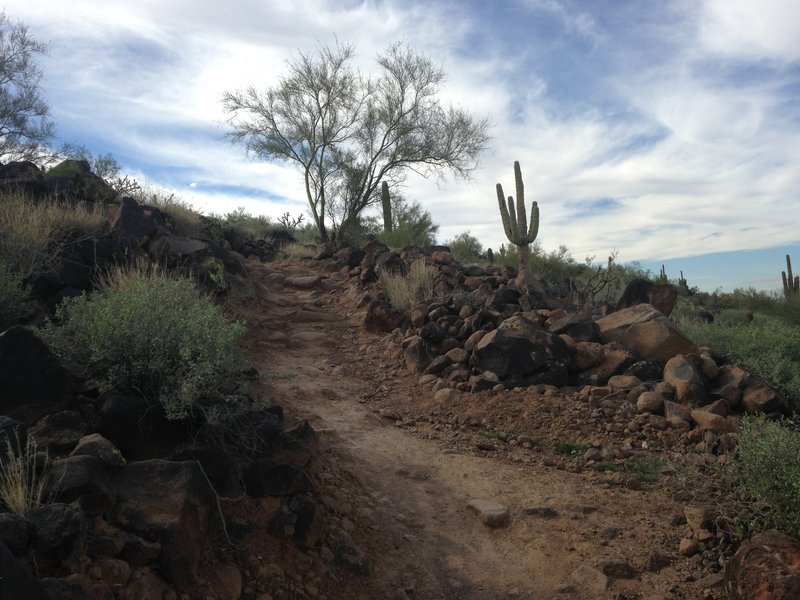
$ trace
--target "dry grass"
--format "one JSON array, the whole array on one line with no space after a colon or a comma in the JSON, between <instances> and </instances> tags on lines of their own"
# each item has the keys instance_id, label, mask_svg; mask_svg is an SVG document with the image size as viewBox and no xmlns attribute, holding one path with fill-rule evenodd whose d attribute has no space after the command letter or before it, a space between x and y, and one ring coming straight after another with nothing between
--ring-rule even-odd
<instances>
[{"instance_id":1,"label":"dry grass","mask_svg":"<svg viewBox=\"0 0 800 600\"><path fill-rule=\"evenodd\" d=\"M7 455L0 463L0 500L11 513L21 516L25 515L30 509L49 502L45 490L46 478L40 476L36 463L37 445L29 436L25 447L21 448L19 443L14 444L6 437Z\"/></svg>"},{"instance_id":2,"label":"dry grass","mask_svg":"<svg viewBox=\"0 0 800 600\"><path fill-rule=\"evenodd\" d=\"M53 266L68 239L97 232L101 229L106 220L105 212L101 204L88 208L84 204L71 205L50 201L35 201L25 194L13 192L0 195L0 256L11 270L20 274L24 277L34 272L47 269Z\"/></svg>"},{"instance_id":3,"label":"dry grass","mask_svg":"<svg viewBox=\"0 0 800 600\"><path fill-rule=\"evenodd\" d=\"M392 306L399 310L408 310L420 302L432 297L434 284L437 271L432 267L426 265L424 259L420 259L412 263L406 275L386 272L382 272L380 276L380 282Z\"/></svg>"},{"instance_id":4,"label":"dry grass","mask_svg":"<svg viewBox=\"0 0 800 600\"><path fill-rule=\"evenodd\" d=\"M317 249L313 246L295 242L294 242L284 245L281 249L281 256L287 260L294 258L310 258L316 255Z\"/></svg>"}]
</instances>

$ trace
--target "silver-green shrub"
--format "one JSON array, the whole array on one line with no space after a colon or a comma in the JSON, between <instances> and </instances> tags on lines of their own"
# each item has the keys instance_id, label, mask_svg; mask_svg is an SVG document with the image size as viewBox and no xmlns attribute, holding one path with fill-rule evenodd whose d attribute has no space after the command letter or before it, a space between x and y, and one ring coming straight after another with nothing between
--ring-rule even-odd
<instances>
[{"instance_id":1,"label":"silver-green shrub","mask_svg":"<svg viewBox=\"0 0 800 600\"><path fill-rule=\"evenodd\" d=\"M162 404L168 418L177 419L187 415L200 399L213 398L223 383L233 371L241 369L239 343L244 331L242 324L228 322L218 306L200 292L189 279L171 277L164 273L143 269L114 272L96 294L65 300L56 313L58 325L50 325L42 332L57 353L71 363L81 367L100 382L103 389L115 388L138 392L148 399Z\"/></svg>"}]
</instances>

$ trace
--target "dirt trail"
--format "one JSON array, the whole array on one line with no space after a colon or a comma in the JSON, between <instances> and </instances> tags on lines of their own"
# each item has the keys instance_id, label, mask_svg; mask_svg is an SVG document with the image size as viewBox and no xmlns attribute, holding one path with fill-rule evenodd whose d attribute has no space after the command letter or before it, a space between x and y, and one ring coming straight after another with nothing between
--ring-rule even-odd
<instances>
[{"instance_id":1,"label":"dirt trail","mask_svg":"<svg viewBox=\"0 0 800 600\"><path fill-rule=\"evenodd\" d=\"M663 600L717 597L694 584L693 565L674 556L682 530L673 525L682 508L663 493L599 484L596 474L556 469L543 452L520 448L495 453L490 437L444 428L432 401L433 391L403 370L386 338L363 331L363 312L356 308L356 298L347 292L347 277L339 272L323 272L323 262L300 261L249 265L257 294L246 306L238 306L251 326L251 348L264 384L263 394L285 409L290 420L308 419L320 436L320 455L314 467L327 515L327 527L355 543L364 553L353 560L352 569L341 569L322 584L319 598L497 599L502 598L599 598ZM466 504L472 499L493 500L510 508L510 524L490 529ZM610 577L607 590L595 590L600 562L613 559L636 567L634 578ZM672 557L672 564L656 571L644 568L648 557L655 549ZM369 574L357 574L362 557L369 563ZM590 573L584 582L574 577L576 570Z\"/></svg>"}]
</instances>

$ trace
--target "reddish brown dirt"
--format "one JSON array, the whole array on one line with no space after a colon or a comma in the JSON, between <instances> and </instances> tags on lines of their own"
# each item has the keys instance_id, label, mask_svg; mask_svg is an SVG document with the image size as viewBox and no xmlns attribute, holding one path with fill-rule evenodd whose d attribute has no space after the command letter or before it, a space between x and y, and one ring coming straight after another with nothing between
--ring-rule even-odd
<instances>
[{"instance_id":1,"label":"reddish brown dirt","mask_svg":"<svg viewBox=\"0 0 800 600\"><path fill-rule=\"evenodd\" d=\"M311 468L324 512L320 543L304 551L263 538L264 547L253 546L245 576L245 591L258 598L411 599L594 599L691 600L723 597L717 588L709 589L699 560L678 556L678 541L689 534L688 525L677 523L684 507L669 492L669 477L660 473L657 483L639 482L633 468L589 469L581 464L580 455L560 454L553 442L571 442L600 447L626 441L602 419L591 418L585 401L556 394L541 396L522 390L459 396L445 404L433 402L434 391L405 369L394 337L370 334L361 327L364 316L343 272L326 270L328 262L298 261L249 265L255 292L231 302L250 327L250 349L261 378L259 398L284 406L289 424L306 418L320 435L320 451ZM622 559L637 569L634 578L609 577L606 591L594 591L572 575L580 567L598 568L607 559ZM466 505L470 499L491 499L509 507L511 523L500 529L488 528ZM672 453L645 448L637 441L628 464L654 465L667 472ZM350 539L363 553L349 561L334 557L336 540ZM649 571L646 559L656 550L670 557L671 565ZM310 287L287 285L286 277L317 275L323 279ZM249 511L275 511L275 501L249 504ZM551 519L528 513L533 509L552 508ZM359 572L360 557L367 560L369 573ZM509 432L520 444L506 444Z\"/></svg>"}]
</instances>

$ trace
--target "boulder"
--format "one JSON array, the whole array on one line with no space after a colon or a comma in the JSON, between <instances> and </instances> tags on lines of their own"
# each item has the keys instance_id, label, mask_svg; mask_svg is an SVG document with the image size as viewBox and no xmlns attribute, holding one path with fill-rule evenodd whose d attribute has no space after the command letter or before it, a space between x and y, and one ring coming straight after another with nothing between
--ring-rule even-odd
<instances>
[{"instance_id":1,"label":"boulder","mask_svg":"<svg viewBox=\"0 0 800 600\"><path fill-rule=\"evenodd\" d=\"M433 360L429 342L419 336L414 336L404 341L404 360L408 369L413 373L423 373Z\"/></svg>"},{"instance_id":2,"label":"boulder","mask_svg":"<svg viewBox=\"0 0 800 600\"><path fill-rule=\"evenodd\" d=\"M26 519L31 522L34 530L34 548L39 556L59 561L82 554L86 540L87 522L83 511L77 501L68 504L60 503L47 504L32 508L26 513Z\"/></svg>"},{"instance_id":3,"label":"boulder","mask_svg":"<svg viewBox=\"0 0 800 600\"><path fill-rule=\"evenodd\" d=\"M771 386L766 382L758 378L752 377L746 383L742 395L742 402L746 411L752 414L764 413L769 414L776 414L788 415L790 411L787 401Z\"/></svg>"},{"instance_id":4,"label":"boulder","mask_svg":"<svg viewBox=\"0 0 800 600\"><path fill-rule=\"evenodd\" d=\"M725 587L728 597L737 600L794 600L800 597L800 541L774 530L770 530L759 534L744 542L726 567L725 574Z\"/></svg>"},{"instance_id":5,"label":"boulder","mask_svg":"<svg viewBox=\"0 0 800 600\"><path fill-rule=\"evenodd\" d=\"M43 173L41 169L31 161L19 161L17 162L10 162L4 165L0 165L0 190L5 191L14 191L21 192L32 198L41 198L45 193L43 182Z\"/></svg>"},{"instance_id":6,"label":"boulder","mask_svg":"<svg viewBox=\"0 0 800 600\"><path fill-rule=\"evenodd\" d=\"M137 247L143 247L152 239L160 234L169 235L168 230L157 222L158 216L157 209L150 209L141 206L132 198L123 196L116 199L108 208L108 228L114 238Z\"/></svg>"},{"instance_id":7,"label":"boulder","mask_svg":"<svg viewBox=\"0 0 800 600\"><path fill-rule=\"evenodd\" d=\"M197 568L209 534L211 520L216 513L216 494L198 464L192 461L178 462L155 459L128 464L113 475L113 483L117 491L117 502L110 513L109 519L111 523L125 530L161 544L159 563L166 575L179 586L188 586L198 582Z\"/></svg>"},{"instance_id":8,"label":"boulder","mask_svg":"<svg viewBox=\"0 0 800 600\"><path fill-rule=\"evenodd\" d=\"M47 474L44 489L46 497L51 497L61 502L69 503L74 501L78 501L83 512L89 515L101 515L107 513L115 502L115 493L108 476L103 469L102 463L96 458L92 456L76 456L54 462Z\"/></svg>"},{"instance_id":9,"label":"boulder","mask_svg":"<svg viewBox=\"0 0 800 600\"><path fill-rule=\"evenodd\" d=\"M675 389L675 400L680 403L693 406L703 405L707 402L706 383L704 377L689 357L679 354L669 360L664 369L664 381L670 384Z\"/></svg>"},{"instance_id":10,"label":"boulder","mask_svg":"<svg viewBox=\"0 0 800 600\"><path fill-rule=\"evenodd\" d=\"M597 324L605 341L617 341L633 351L639 360L653 360L665 365L673 356L697 351L697 347L678 329L676 325L659 311L649 304L639 304L634 306L620 310L598 320Z\"/></svg>"},{"instance_id":11,"label":"boulder","mask_svg":"<svg viewBox=\"0 0 800 600\"><path fill-rule=\"evenodd\" d=\"M2 512L0 515L0 542L14 555L18 557L22 557L26 554L34 535L33 526L27 519L9 512ZM0 598L4 598L1 594Z\"/></svg>"},{"instance_id":12,"label":"boulder","mask_svg":"<svg viewBox=\"0 0 800 600\"><path fill-rule=\"evenodd\" d=\"M497 329L490 332L477 343L469 363L480 371L489 371L494 373L502 380L509 380L510 385L527 385L528 379L553 367L565 371L565 365L571 361L569 348L562 339L548 332L535 323L521 316L514 316L504 321Z\"/></svg>"},{"instance_id":13,"label":"boulder","mask_svg":"<svg viewBox=\"0 0 800 600\"><path fill-rule=\"evenodd\" d=\"M121 467L125 464L125 460L119 450L107 439L99 433L92 433L81 438L73 450L71 451L70 456L92 456L98 459L102 463L104 467L111 470L115 470Z\"/></svg>"},{"instance_id":14,"label":"boulder","mask_svg":"<svg viewBox=\"0 0 800 600\"><path fill-rule=\"evenodd\" d=\"M70 376L43 341L30 330L21 326L15 326L0 334L0 414L16 419L30 425L49 413L65 409L72 401L72 393L73 389Z\"/></svg>"},{"instance_id":15,"label":"boulder","mask_svg":"<svg viewBox=\"0 0 800 600\"><path fill-rule=\"evenodd\" d=\"M43 174L44 189L50 196L62 201L82 201L96 203L112 199L116 196L115 190L100 177L91 172L91 168L87 161L67 159L63 161Z\"/></svg>"},{"instance_id":16,"label":"boulder","mask_svg":"<svg viewBox=\"0 0 800 600\"><path fill-rule=\"evenodd\" d=\"M29 428L29 434L36 442L39 447L47 447L52 453L63 454L69 453L77 444L80 439L92 430L92 426L80 412L72 410L67 410L46 415Z\"/></svg>"},{"instance_id":17,"label":"boulder","mask_svg":"<svg viewBox=\"0 0 800 600\"><path fill-rule=\"evenodd\" d=\"M578 377L579 382L596 386L603 385L612 377L616 375L622 374L625 370L635 359L632 353L626 348L614 341L603 346L603 356L601 361L589 369L581 372Z\"/></svg>"},{"instance_id":18,"label":"boulder","mask_svg":"<svg viewBox=\"0 0 800 600\"><path fill-rule=\"evenodd\" d=\"M676 287L671 284L655 284L650 292L650 304L664 315L669 316L674 308L678 296Z\"/></svg>"}]
</instances>

